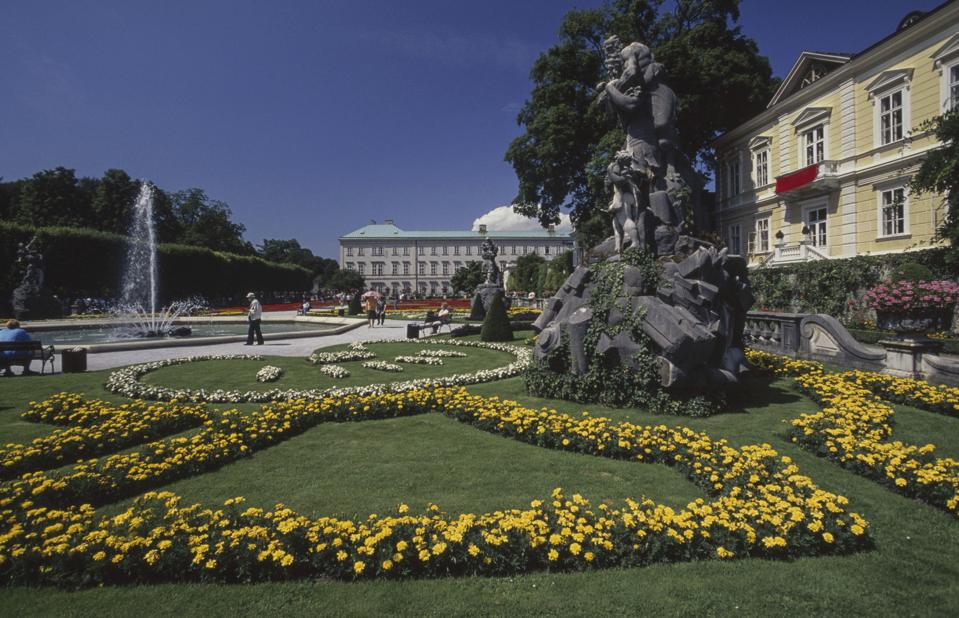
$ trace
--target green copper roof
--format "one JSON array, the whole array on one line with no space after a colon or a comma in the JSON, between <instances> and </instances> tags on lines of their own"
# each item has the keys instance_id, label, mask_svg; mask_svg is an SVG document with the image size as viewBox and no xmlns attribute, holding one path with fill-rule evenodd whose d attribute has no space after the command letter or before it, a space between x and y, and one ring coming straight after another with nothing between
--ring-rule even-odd
<instances>
[{"instance_id":1,"label":"green copper roof","mask_svg":"<svg viewBox=\"0 0 959 618\"><path fill-rule=\"evenodd\" d=\"M406 231L393 224L369 224L339 238L344 239L467 239L481 240L485 237L481 233L473 231ZM568 234L555 232L551 233L546 229L539 230L519 232L513 231L488 231L486 236L496 239L505 239L509 238L522 239L538 239L551 238L572 240Z\"/></svg>"}]
</instances>

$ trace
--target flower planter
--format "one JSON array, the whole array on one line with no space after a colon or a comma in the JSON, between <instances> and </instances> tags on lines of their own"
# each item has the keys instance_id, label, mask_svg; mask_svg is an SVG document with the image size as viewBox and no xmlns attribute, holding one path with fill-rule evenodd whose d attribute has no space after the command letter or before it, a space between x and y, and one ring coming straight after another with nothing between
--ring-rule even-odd
<instances>
[{"instance_id":1,"label":"flower planter","mask_svg":"<svg viewBox=\"0 0 959 618\"><path fill-rule=\"evenodd\" d=\"M935 308L915 309L904 312L899 312L876 309L877 327L884 330L890 330L899 335L923 335L930 332L948 331L951 325L952 307L947 308Z\"/></svg>"}]
</instances>

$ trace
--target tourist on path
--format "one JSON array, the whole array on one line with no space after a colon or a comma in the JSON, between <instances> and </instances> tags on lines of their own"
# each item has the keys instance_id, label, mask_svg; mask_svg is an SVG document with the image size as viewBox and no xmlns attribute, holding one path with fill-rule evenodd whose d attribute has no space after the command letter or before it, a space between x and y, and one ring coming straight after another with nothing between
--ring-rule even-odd
<instances>
[{"instance_id":1,"label":"tourist on path","mask_svg":"<svg viewBox=\"0 0 959 618\"><path fill-rule=\"evenodd\" d=\"M372 288L366 293L362 297L364 304L364 310L366 311L368 320L368 327L371 328L375 326L377 319L377 311L378 293Z\"/></svg>"},{"instance_id":2,"label":"tourist on path","mask_svg":"<svg viewBox=\"0 0 959 618\"><path fill-rule=\"evenodd\" d=\"M381 297L377 300L377 304L376 309L377 313L378 325L382 326L385 322L386 312L386 299Z\"/></svg>"},{"instance_id":3,"label":"tourist on path","mask_svg":"<svg viewBox=\"0 0 959 618\"><path fill-rule=\"evenodd\" d=\"M257 344L262 346L264 342L261 330L262 308L260 301L256 298L254 292L249 292L246 297L250 302L248 313L248 318L249 324L247 341L245 345L253 345L255 333Z\"/></svg>"},{"instance_id":4,"label":"tourist on path","mask_svg":"<svg viewBox=\"0 0 959 618\"><path fill-rule=\"evenodd\" d=\"M32 353L29 351L7 350L1 353L0 363L4 368L3 377L15 376L10 367L15 364L20 364L23 368L22 375L30 375L35 373L28 368L32 360ZM0 331L0 342L6 343L17 342L28 342L32 340L29 334L22 328L17 320L11 319L6 324L6 328Z\"/></svg>"}]
</instances>

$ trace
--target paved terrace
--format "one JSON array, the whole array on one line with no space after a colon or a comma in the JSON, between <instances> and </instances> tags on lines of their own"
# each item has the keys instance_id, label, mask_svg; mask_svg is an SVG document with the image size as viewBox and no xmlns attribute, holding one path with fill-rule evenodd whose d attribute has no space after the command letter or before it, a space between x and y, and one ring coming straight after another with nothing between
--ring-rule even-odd
<instances>
[{"instance_id":1,"label":"paved terrace","mask_svg":"<svg viewBox=\"0 0 959 618\"><path fill-rule=\"evenodd\" d=\"M262 328L265 341L263 345L246 346L243 342L236 342L202 345L102 352L88 354L87 367L89 371L114 368L128 365L165 359L199 355L244 354L257 354L277 356L306 357L317 348L377 339L402 339L406 337L406 327L408 320L386 320L384 325L371 328L364 322L358 327L342 333L322 336L284 339L271 339L271 332L282 330L282 325L270 325L270 321L282 319L293 319L295 312L271 312L268 320L264 320ZM61 359L57 358L56 369L61 370ZM33 338L42 340L42 333L36 333ZM35 362L32 369L39 370ZM28 331L30 324L24 324Z\"/></svg>"}]
</instances>

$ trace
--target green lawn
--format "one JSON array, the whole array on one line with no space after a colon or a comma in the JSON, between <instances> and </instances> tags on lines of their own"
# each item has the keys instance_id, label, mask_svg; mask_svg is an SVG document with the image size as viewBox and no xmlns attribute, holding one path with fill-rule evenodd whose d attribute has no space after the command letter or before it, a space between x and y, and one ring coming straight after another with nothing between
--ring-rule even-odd
<instances>
[{"instance_id":1,"label":"green lawn","mask_svg":"<svg viewBox=\"0 0 959 618\"><path fill-rule=\"evenodd\" d=\"M752 379L725 413L705 420L653 416L643 411L586 406L525 396L520 378L469 387L472 392L518 400L524 404L576 413L583 410L633 422L690 426L739 445L766 442L795 461L822 488L848 496L851 508L868 518L877 548L857 555L778 562L761 560L717 561L564 574L535 573L519 577L347 583L330 581L271 583L244 586L206 585L168 585L111 587L74 592L51 589L10 588L0 591L0 603L5 615L230 615L257 613L272 615L529 615L663 614L668 615L951 615L959 598L959 523L944 512L903 497L799 449L784 439L785 421L817 408L786 380ZM251 505L269 506L278 500L305 514L367 515L405 502L417 509L430 500L450 512L488 510L522 505L558 486L596 500L616 500L644 495L677 507L701 494L679 473L664 467L549 451L473 429L437 414L387 420L324 425L212 473L179 481L164 487L190 500L212 504L243 494ZM102 389L105 372L66 376L0 379L0 442L19 441L50 431L17 418L27 401L61 390L82 391L93 397L110 397ZM959 420L897 405L895 437L912 442L937 444L940 455L959 457ZM252 375L263 363L251 363L252 373L231 360L160 369L149 377L166 386L227 386L256 388ZM301 380L322 379L303 359L267 359L290 370L277 387L302 388ZM375 373L378 382L415 377L410 373ZM469 370L478 369L479 350L469 349ZM493 367L510 361L508 354L486 357ZM450 362L442 367L415 367L454 373ZM398 351L405 343L382 347Z\"/></svg>"}]
</instances>

